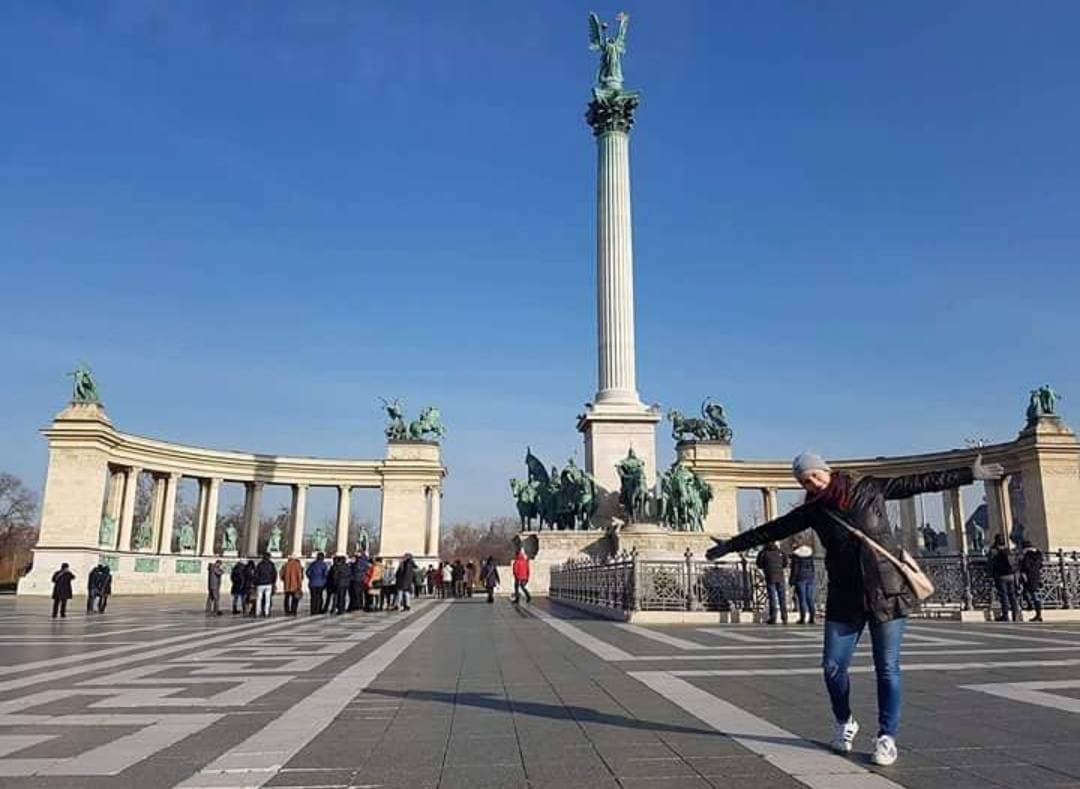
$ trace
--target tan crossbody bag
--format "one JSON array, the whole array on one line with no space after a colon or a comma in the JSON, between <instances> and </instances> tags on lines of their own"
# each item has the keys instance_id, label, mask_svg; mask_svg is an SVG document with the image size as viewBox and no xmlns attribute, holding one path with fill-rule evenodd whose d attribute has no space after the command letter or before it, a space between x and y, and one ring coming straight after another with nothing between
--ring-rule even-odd
<instances>
[{"instance_id":1,"label":"tan crossbody bag","mask_svg":"<svg viewBox=\"0 0 1080 789\"><path fill-rule=\"evenodd\" d=\"M915 560L905 549L901 548L901 556L898 558L866 534L850 525L847 521L831 510L826 510L827 514L844 527L871 549L891 562L901 574L917 600L921 601L927 599L934 593L935 587L931 580L919 566Z\"/></svg>"}]
</instances>

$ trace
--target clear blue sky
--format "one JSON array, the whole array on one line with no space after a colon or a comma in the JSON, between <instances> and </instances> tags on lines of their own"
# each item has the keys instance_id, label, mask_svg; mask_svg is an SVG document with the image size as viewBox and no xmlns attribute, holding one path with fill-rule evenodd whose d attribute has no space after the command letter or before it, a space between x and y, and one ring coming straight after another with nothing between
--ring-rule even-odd
<instances>
[{"instance_id":1,"label":"clear blue sky","mask_svg":"<svg viewBox=\"0 0 1080 789\"><path fill-rule=\"evenodd\" d=\"M594 270L594 144L582 116L595 65L586 43L586 5L573 3L265 2L28 2L0 3L0 250L4 384L0 389L0 466L40 488L47 458L40 429L68 397L64 373L84 358L95 369L113 422L126 431L204 445L282 453L369 457L382 452L380 395L439 405L448 424L446 520L481 519L511 511L506 479L521 472L525 444L559 465L581 445L573 420L595 389ZM1021 427L1027 389L1048 380L1065 395L1064 414L1080 424L1080 264L1080 69L1075 48L1080 6L1073 2L633 2L626 81L645 92L632 142L640 388L645 399L691 410L708 394L728 405L741 457L789 457L808 446L832 456L894 453L954 447L968 434L1008 440Z\"/></svg>"}]
</instances>

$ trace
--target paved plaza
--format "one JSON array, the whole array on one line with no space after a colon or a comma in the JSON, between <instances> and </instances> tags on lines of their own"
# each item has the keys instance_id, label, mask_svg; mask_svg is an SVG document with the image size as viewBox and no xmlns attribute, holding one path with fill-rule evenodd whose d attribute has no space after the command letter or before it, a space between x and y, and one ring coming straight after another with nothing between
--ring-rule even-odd
<instances>
[{"instance_id":1,"label":"paved plaza","mask_svg":"<svg viewBox=\"0 0 1080 789\"><path fill-rule=\"evenodd\" d=\"M197 598L113 598L107 615L86 617L76 603L66 620L50 620L47 600L0 599L0 782L5 787L538 787L867 787L1080 787L1080 626L911 622L904 655L906 698L901 760L894 768L876 769L867 760L876 716L868 650L857 656L853 685L856 715L864 725L852 759L823 750L829 721L819 670L820 628L748 625L642 627L590 619L543 601L518 609L505 600L421 601L409 612L255 620L204 616Z\"/></svg>"}]
</instances>

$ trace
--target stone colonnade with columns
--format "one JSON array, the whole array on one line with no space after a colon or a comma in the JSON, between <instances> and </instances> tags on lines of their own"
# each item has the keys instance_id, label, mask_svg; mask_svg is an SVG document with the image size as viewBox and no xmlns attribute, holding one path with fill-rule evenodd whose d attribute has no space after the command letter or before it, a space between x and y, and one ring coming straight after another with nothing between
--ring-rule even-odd
<instances>
[{"instance_id":1,"label":"stone colonnade with columns","mask_svg":"<svg viewBox=\"0 0 1080 789\"><path fill-rule=\"evenodd\" d=\"M1080 444L1071 430L1057 417L1043 417L1034 425L1026 427L1014 441L977 448L914 455L829 461L834 468L860 475L891 477L969 466L981 452L984 462L1002 463L1007 477L999 481L976 484L984 487L988 519L987 542L997 534L1011 535L1015 518L1023 522L1026 538L1042 549L1080 550ZM713 487L713 498L704 530L713 536L732 536L738 532L736 497L739 490L760 490L766 520L777 516L777 491L797 488L788 461L733 460L730 444L722 442L685 442L676 447L679 461L693 469ZM950 550L966 554L968 547L964 528L966 517L958 489L935 494L942 497L942 506ZM906 546L914 552L919 545L919 525L914 498L899 501L900 526ZM1015 479L1023 493L1023 513L1016 513L1016 502L1008 492Z\"/></svg>"},{"instance_id":2,"label":"stone colonnade with columns","mask_svg":"<svg viewBox=\"0 0 1080 789\"><path fill-rule=\"evenodd\" d=\"M114 593L204 592L208 564L217 557L227 561L257 556L268 547L258 541L263 488L269 484L292 487L288 528L281 541L281 554L302 556L308 491L315 487L329 487L337 493L336 530L327 540L326 553L348 553L350 494L354 488L381 489L381 554L396 558L411 552L418 562L437 561L443 469L439 444L425 441L389 441L383 460L360 460L273 456L198 448L117 432L99 404L71 404L43 431L49 442L50 458L43 500L40 532L32 569L19 583L19 594L50 594L52 573L66 560L77 575L76 589L84 587L89 569L104 561L114 570ZM234 551L224 551L218 524L220 490L226 481L245 485L243 516ZM195 479L198 489L193 527L194 547L173 552L172 539L180 480ZM146 472L153 481L149 513L139 534L135 522L138 478Z\"/></svg>"}]
</instances>

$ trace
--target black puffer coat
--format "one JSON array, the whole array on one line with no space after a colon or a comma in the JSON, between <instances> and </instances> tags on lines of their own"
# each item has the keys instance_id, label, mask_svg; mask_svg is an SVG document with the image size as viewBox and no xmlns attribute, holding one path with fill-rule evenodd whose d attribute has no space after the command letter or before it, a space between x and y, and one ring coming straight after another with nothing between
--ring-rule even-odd
<instances>
[{"instance_id":1,"label":"black puffer coat","mask_svg":"<svg viewBox=\"0 0 1080 789\"><path fill-rule=\"evenodd\" d=\"M868 616L880 622L906 616L916 603L901 575L888 560L879 556L829 516L823 503L809 502L780 517L723 542L723 552L743 551L761 544L788 538L808 528L813 528L825 550L825 564L828 576L826 619L835 621L856 622ZM973 481L971 468L962 468L891 478L851 478L849 504L846 509L836 511L843 519L895 554L899 554L900 544L888 521L885 500L904 499L918 494L936 492L969 484Z\"/></svg>"}]
</instances>

